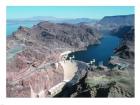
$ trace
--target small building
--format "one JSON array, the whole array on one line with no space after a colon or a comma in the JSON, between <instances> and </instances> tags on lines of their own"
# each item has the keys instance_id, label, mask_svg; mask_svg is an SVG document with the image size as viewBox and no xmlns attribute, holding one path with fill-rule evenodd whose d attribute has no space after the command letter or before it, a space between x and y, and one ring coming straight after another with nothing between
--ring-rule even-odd
<instances>
[{"instance_id":1,"label":"small building","mask_svg":"<svg viewBox=\"0 0 140 105\"><path fill-rule=\"evenodd\" d=\"M100 62L99 63L98 68L102 70L107 70L108 68L107 67L103 65L103 61L102 61Z\"/></svg>"},{"instance_id":2,"label":"small building","mask_svg":"<svg viewBox=\"0 0 140 105\"><path fill-rule=\"evenodd\" d=\"M51 96L55 96L57 94L62 91L63 87L65 86L67 82L63 81L59 83L53 87L48 90L48 94Z\"/></svg>"},{"instance_id":3,"label":"small building","mask_svg":"<svg viewBox=\"0 0 140 105\"><path fill-rule=\"evenodd\" d=\"M129 64L123 59L116 56L112 56L110 61L110 65L111 64L113 69L117 69L118 67L119 70L123 70L127 68L128 68Z\"/></svg>"}]
</instances>

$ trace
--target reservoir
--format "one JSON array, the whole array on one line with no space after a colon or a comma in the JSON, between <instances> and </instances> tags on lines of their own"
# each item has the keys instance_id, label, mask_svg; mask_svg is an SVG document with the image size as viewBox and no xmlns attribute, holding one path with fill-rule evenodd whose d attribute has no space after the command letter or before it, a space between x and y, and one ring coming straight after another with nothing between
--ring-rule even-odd
<instances>
[{"instance_id":1,"label":"reservoir","mask_svg":"<svg viewBox=\"0 0 140 105\"><path fill-rule=\"evenodd\" d=\"M74 55L76 60L78 60L83 61L88 63L93 59L97 60L96 61L96 64L100 63L98 62L103 62L104 65L107 65L110 57L113 55L114 55L114 49L118 47L121 41L121 39L115 36L111 35L105 34L101 40L101 43L97 45L90 45L86 48L88 49L84 51L79 51L70 53L69 56L73 56ZM36 21L30 21L32 22L28 21L27 22L23 21L25 22L7 22L7 28L6 35L8 36L12 34L12 32L16 31L17 30L19 26L24 26L29 27L29 28L33 26L33 25L39 23Z\"/></svg>"},{"instance_id":2,"label":"reservoir","mask_svg":"<svg viewBox=\"0 0 140 105\"><path fill-rule=\"evenodd\" d=\"M115 36L111 35L103 35L103 38L101 39L101 43L97 45L89 45L87 48L87 50L74 52L70 53L69 56L73 56L73 55L75 56L75 60L78 60L83 61L88 63L93 59L95 59L97 65L98 64L100 63L98 62L103 62L104 65L107 65L109 60L112 55L114 55L114 49L118 47L119 47L119 45L121 41L121 39Z\"/></svg>"}]
</instances>

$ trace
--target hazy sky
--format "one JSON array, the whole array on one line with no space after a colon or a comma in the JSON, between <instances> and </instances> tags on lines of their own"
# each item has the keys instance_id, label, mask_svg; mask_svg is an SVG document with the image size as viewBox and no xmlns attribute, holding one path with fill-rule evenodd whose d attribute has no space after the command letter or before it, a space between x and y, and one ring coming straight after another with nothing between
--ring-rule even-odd
<instances>
[{"instance_id":1,"label":"hazy sky","mask_svg":"<svg viewBox=\"0 0 140 105\"><path fill-rule=\"evenodd\" d=\"M51 16L61 18L90 18L99 19L104 17L105 16L121 15L134 14L134 7L132 6L8 6L7 9L7 19L23 18L27 18L37 16Z\"/></svg>"}]
</instances>

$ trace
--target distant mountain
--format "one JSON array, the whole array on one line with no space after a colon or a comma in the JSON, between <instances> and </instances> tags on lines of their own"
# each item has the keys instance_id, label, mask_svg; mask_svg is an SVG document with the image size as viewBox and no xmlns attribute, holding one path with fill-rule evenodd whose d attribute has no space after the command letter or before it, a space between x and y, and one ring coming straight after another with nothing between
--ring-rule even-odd
<instances>
[{"instance_id":1,"label":"distant mountain","mask_svg":"<svg viewBox=\"0 0 140 105\"><path fill-rule=\"evenodd\" d=\"M75 19L66 19L63 21L64 23L75 24L83 23L87 24L90 23L94 24L98 21L94 19L84 18L77 18Z\"/></svg>"},{"instance_id":2,"label":"distant mountain","mask_svg":"<svg viewBox=\"0 0 140 105\"><path fill-rule=\"evenodd\" d=\"M134 24L134 14L130 15L125 15L111 16L106 16L97 23L101 25L114 26L133 26Z\"/></svg>"},{"instance_id":3,"label":"distant mountain","mask_svg":"<svg viewBox=\"0 0 140 105\"><path fill-rule=\"evenodd\" d=\"M97 23L95 26L96 26L96 28L100 29L98 30L107 31L111 31L118 28L122 26L134 26L134 14L130 14L132 15L124 15L110 16L106 16L98 22Z\"/></svg>"},{"instance_id":4,"label":"distant mountain","mask_svg":"<svg viewBox=\"0 0 140 105\"><path fill-rule=\"evenodd\" d=\"M94 24L98 21L96 19L82 18L74 18L70 19L69 17L69 19L63 18L58 18L50 16L39 16L35 17L29 18L22 19L24 18L20 19L10 19L6 21L9 22L26 22L30 21L28 22L35 21L39 21L37 22L45 21L49 21L55 23L67 23L71 24L86 23L90 23Z\"/></svg>"}]
</instances>

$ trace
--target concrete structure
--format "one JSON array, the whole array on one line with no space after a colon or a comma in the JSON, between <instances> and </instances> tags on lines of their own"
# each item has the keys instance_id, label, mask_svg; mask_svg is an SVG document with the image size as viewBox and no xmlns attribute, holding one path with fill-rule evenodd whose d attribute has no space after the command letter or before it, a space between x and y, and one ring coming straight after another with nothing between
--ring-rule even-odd
<instances>
[{"instance_id":1,"label":"concrete structure","mask_svg":"<svg viewBox=\"0 0 140 105\"><path fill-rule=\"evenodd\" d=\"M62 62L59 62L63 68L64 72L64 77L63 81L59 83L51 88L50 88L48 92L50 96L54 96L60 92L61 92L64 86L68 83L71 85L75 84L76 83L84 76L85 76L87 71L86 70L88 66L86 63L79 61L73 60L72 62L69 60L64 61L66 62L60 61Z\"/></svg>"}]
</instances>

